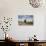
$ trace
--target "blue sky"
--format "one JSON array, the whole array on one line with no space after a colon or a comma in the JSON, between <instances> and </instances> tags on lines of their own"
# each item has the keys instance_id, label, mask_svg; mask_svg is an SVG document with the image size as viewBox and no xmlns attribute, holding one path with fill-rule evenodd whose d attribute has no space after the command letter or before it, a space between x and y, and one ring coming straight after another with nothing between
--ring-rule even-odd
<instances>
[{"instance_id":1,"label":"blue sky","mask_svg":"<svg viewBox=\"0 0 46 46\"><path fill-rule=\"evenodd\" d=\"M32 19L33 17L33 15L18 15L18 19Z\"/></svg>"}]
</instances>

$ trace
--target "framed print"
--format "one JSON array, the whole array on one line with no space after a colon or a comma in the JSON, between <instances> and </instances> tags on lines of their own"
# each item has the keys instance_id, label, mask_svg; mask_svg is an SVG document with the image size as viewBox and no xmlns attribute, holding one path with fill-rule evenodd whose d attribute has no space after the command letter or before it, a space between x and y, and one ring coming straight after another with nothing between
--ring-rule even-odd
<instances>
[{"instance_id":1,"label":"framed print","mask_svg":"<svg viewBox=\"0 0 46 46\"><path fill-rule=\"evenodd\" d=\"M21 25L33 25L33 15L18 15L18 24Z\"/></svg>"}]
</instances>

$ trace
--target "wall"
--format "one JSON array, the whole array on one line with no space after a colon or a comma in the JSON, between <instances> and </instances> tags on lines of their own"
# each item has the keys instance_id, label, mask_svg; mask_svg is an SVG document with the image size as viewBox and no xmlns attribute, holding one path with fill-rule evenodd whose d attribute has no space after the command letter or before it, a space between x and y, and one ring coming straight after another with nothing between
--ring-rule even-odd
<instances>
[{"instance_id":1,"label":"wall","mask_svg":"<svg viewBox=\"0 0 46 46\"><path fill-rule=\"evenodd\" d=\"M13 35L14 39L19 40L26 40L30 38L28 37L32 37L35 33L36 34L38 39L40 40L44 40L46 38L44 37L45 33L44 35L45 31L44 30L46 29L44 27L46 26L44 25L45 23L44 19L45 21L45 16L43 15L46 15L45 11L46 13L46 8L43 8L46 6L39 8L32 8L30 5L28 0L0 0L0 17L6 16L7 17L13 17L13 20L12 25L10 31L7 32L9 33L11 37L12 37ZM18 15L34 15L34 25L32 26L19 26L18 23ZM1 39L4 37L0 36L0 40ZM3 35L1 34L2 32L2 30L1 32L0 34ZM11 35L12 35L12 36L11 36Z\"/></svg>"},{"instance_id":2,"label":"wall","mask_svg":"<svg viewBox=\"0 0 46 46\"><path fill-rule=\"evenodd\" d=\"M45 16L45 20L44 18L45 23L44 26L45 26L44 31L44 39L46 39L46 14Z\"/></svg>"}]
</instances>

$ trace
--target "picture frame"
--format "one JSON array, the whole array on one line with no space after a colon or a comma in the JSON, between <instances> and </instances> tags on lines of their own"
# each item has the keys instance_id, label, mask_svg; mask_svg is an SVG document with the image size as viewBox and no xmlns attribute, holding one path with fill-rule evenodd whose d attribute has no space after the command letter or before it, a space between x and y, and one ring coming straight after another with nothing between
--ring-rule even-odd
<instances>
[{"instance_id":1,"label":"picture frame","mask_svg":"<svg viewBox=\"0 0 46 46\"><path fill-rule=\"evenodd\" d=\"M18 15L18 25L33 25L33 15Z\"/></svg>"}]
</instances>

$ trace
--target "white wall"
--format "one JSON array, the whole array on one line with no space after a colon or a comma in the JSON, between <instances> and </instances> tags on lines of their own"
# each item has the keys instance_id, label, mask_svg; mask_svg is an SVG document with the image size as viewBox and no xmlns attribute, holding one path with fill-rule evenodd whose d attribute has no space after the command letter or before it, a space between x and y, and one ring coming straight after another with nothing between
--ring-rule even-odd
<instances>
[{"instance_id":1,"label":"white wall","mask_svg":"<svg viewBox=\"0 0 46 46\"><path fill-rule=\"evenodd\" d=\"M44 39L46 39L46 14L45 16L45 20L44 18L45 23L44 26L45 26L44 31Z\"/></svg>"},{"instance_id":2,"label":"white wall","mask_svg":"<svg viewBox=\"0 0 46 46\"><path fill-rule=\"evenodd\" d=\"M45 16L43 15L46 15L45 11L46 13L46 8L43 8L46 6L39 8L32 8L30 5L28 0L0 0L0 15L1 17L5 16L8 17L6 16L11 17L13 17L13 20L11 28L9 32L15 39L20 40L26 40L30 37L31 37L35 34L36 34L38 39L40 40L44 40L45 38L44 34L45 35L44 33L46 32L44 32L45 28L44 29L45 25L44 26L45 22L44 19L45 21ZM18 23L18 15L34 15L34 25L32 26L19 26ZM0 39L2 39L2 35L1 38ZM2 32L2 31L1 30L1 32Z\"/></svg>"}]
</instances>

